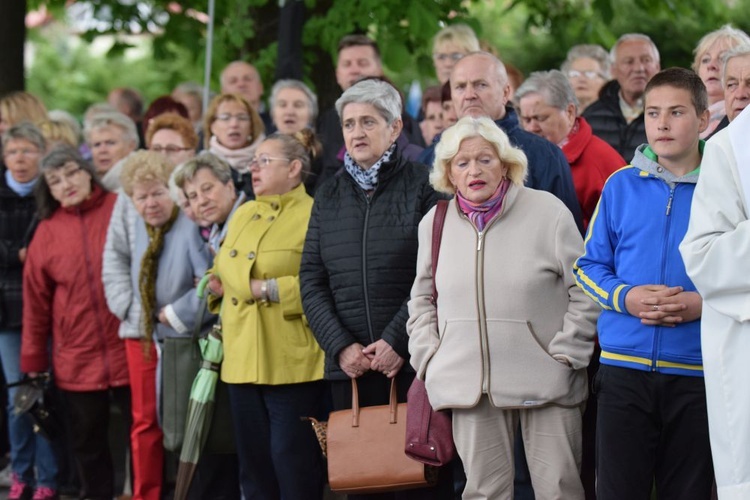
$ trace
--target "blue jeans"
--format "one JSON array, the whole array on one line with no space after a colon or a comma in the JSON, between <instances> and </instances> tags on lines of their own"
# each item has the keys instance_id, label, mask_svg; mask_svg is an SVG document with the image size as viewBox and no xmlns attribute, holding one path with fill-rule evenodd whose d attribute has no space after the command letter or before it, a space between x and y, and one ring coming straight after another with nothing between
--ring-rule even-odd
<instances>
[{"instance_id":1,"label":"blue jeans","mask_svg":"<svg viewBox=\"0 0 750 500\"><path fill-rule=\"evenodd\" d=\"M34 432L31 418L26 414L16 415L13 406L13 400L18 388L8 388L8 406L7 410L9 437L11 452L11 469L21 481L27 484L57 489L57 477L58 467L52 447L49 441ZM17 330L0 331L0 358L6 382L10 384L21 379L22 375L20 368L21 333ZM36 482L33 475L35 467L37 474Z\"/></svg>"},{"instance_id":2,"label":"blue jeans","mask_svg":"<svg viewBox=\"0 0 750 500\"><path fill-rule=\"evenodd\" d=\"M240 468L240 480L243 496L246 500L322 500L324 475L322 453L309 423L300 417L318 416L325 397L325 385L323 381L273 386L250 384L228 384L231 410Z\"/></svg>"}]
</instances>

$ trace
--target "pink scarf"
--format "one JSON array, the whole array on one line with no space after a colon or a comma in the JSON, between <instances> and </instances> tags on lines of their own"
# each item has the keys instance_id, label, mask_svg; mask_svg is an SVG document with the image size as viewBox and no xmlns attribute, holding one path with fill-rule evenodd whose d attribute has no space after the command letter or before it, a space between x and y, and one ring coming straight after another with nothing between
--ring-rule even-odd
<instances>
[{"instance_id":1,"label":"pink scarf","mask_svg":"<svg viewBox=\"0 0 750 500\"><path fill-rule=\"evenodd\" d=\"M500 183L494 194L487 200L481 203L475 203L468 200L462 196L460 192L456 192L456 198L460 208L480 232L483 231L486 226L500 211L502 207L504 198L511 184L509 179L505 178Z\"/></svg>"}]
</instances>

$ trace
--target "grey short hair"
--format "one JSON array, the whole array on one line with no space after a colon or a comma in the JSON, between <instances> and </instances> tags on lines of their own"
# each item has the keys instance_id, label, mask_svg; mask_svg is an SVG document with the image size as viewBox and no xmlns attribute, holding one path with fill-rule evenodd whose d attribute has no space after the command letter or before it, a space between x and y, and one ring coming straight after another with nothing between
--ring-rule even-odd
<instances>
[{"instance_id":1,"label":"grey short hair","mask_svg":"<svg viewBox=\"0 0 750 500\"><path fill-rule=\"evenodd\" d=\"M311 113L311 125L314 124L318 114L318 106L317 97L313 91L303 82L295 79L283 79L278 81L273 85L269 102L271 110L274 108L278 94L282 90L290 88L301 91L307 97L308 103Z\"/></svg>"},{"instance_id":2,"label":"grey short hair","mask_svg":"<svg viewBox=\"0 0 750 500\"><path fill-rule=\"evenodd\" d=\"M514 100L517 106L522 98L530 94L540 94L544 99L547 104L560 110L564 110L571 104L575 105L577 111L579 104L575 93L566 76L560 70L549 70L551 71L533 72L516 91L514 95Z\"/></svg>"},{"instance_id":3,"label":"grey short hair","mask_svg":"<svg viewBox=\"0 0 750 500\"><path fill-rule=\"evenodd\" d=\"M738 45L750 44L750 37L745 32L730 25L726 24L719 29L708 33L701 38L694 51L694 60L692 65L692 69L697 72L700 62L700 58L706 50L720 40L726 40L732 48Z\"/></svg>"},{"instance_id":4,"label":"grey short hair","mask_svg":"<svg viewBox=\"0 0 750 500\"><path fill-rule=\"evenodd\" d=\"M178 188L184 190L184 186L186 182L192 181L199 169L208 168L212 173L223 185L232 182L232 176L231 167L227 162L216 155L207 151L205 151L179 165L174 171L171 179Z\"/></svg>"},{"instance_id":5,"label":"grey short hair","mask_svg":"<svg viewBox=\"0 0 750 500\"><path fill-rule=\"evenodd\" d=\"M362 103L374 106L390 126L396 119L401 117L402 109L402 102L398 91L390 84L384 81L375 79L365 79L353 85L342 94L335 104L336 110L340 120L343 120L342 116L345 106L351 103Z\"/></svg>"},{"instance_id":6,"label":"grey short hair","mask_svg":"<svg viewBox=\"0 0 750 500\"><path fill-rule=\"evenodd\" d=\"M610 60L613 65L615 62L618 48L622 43L632 41L638 41L645 42L651 45L655 54L657 63L660 61L660 55L657 46L649 36L641 33L627 33L620 36L613 46L610 51Z\"/></svg>"},{"instance_id":7,"label":"grey short hair","mask_svg":"<svg viewBox=\"0 0 750 500\"><path fill-rule=\"evenodd\" d=\"M44 153L46 149L46 141L40 130L34 125L26 121L24 121L10 127L2 136L2 145L4 149L6 148L8 143L13 140L25 140L33 144L39 149L40 153Z\"/></svg>"},{"instance_id":8,"label":"grey short hair","mask_svg":"<svg viewBox=\"0 0 750 500\"><path fill-rule=\"evenodd\" d=\"M739 57L750 56L750 44L742 44L734 47L723 54L722 59L721 77L722 87L725 87L725 79L726 69L729 61L734 58Z\"/></svg>"},{"instance_id":9,"label":"grey short hair","mask_svg":"<svg viewBox=\"0 0 750 500\"><path fill-rule=\"evenodd\" d=\"M606 50L601 46L593 44L580 44L572 47L568 52L565 60L561 66L561 71L566 74L570 69L573 62L578 59L583 58L589 58L595 60L599 65L603 76L605 80L611 79L610 70L611 62L610 57Z\"/></svg>"},{"instance_id":10,"label":"grey short hair","mask_svg":"<svg viewBox=\"0 0 750 500\"><path fill-rule=\"evenodd\" d=\"M85 124L84 135L87 142L90 142L90 134L94 131L109 126L113 126L122 130L125 140L133 143L135 147L138 147L139 139L135 124L129 117L122 113L116 111L112 112L104 112L96 114Z\"/></svg>"}]
</instances>

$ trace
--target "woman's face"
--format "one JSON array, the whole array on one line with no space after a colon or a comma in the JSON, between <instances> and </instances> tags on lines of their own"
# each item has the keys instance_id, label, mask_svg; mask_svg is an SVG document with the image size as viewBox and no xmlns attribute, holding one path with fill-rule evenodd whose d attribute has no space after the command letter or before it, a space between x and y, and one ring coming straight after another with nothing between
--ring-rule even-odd
<instances>
[{"instance_id":1,"label":"woman's face","mask_svg":"<svg viewBox=\"0 0 750 500\"><path fill-rule=\"evenodd\" d=\"M602 74L602 69L599 63L595 59L586 57L581 57L576 59L571 64L567 76L569 81L582 108L584 108L595 101L599 99L599 91L606 81Z\"/></svg>"},{"instance_id":2,"label":"woman's face","mask_svg":"<svg viewBox=\"0 0 750 500\"><path fill-rule=\"evenodd\" d=\"M494 194L507 172L507 167L504 166L492 144L481 137L472 137L462 141L457 154L450 162L449 179L459 193L468 200L474 203L481 203L488 200Z\"/></svg>"},{"instance_id":3,"label":"woman's face","mask_svg":"<svg viewBox=\"0 0 750 500\"><path fill-rule=\"evenodd\" d=\"M576 116L574 105L569 105L567 109L562 110L548 104L545 98L540 93L530 93L520 99L519 103L521 124L525 130L542 137L555 144L560 144L568 135L573 126Z\"/></svg>"},{"instance_id":4,"label":"woman's face","mask_svg":"<svg viewBox=\"0 0 750 500\"><path fill-rule=\"evenodd\" d=\"M42 153L36 145L25 139L17 138L8 141L3 151L3 156L7 167L10 172L13 179L20 183L26 183L31 181L39 175L39 170L38 165Z\"/></svg>"},{"instance_id":5,"label":"woman's face","mask_svg":"<svg viewBox=\"0 0 750 500\"><path fill-rule=\"evenodd\" d=\"M705 85L707 90L709 100L709 104L713 104L724 99L724 90L721 83L721 59L724 53L733 46L724 37L717 40L706 50L697 56L697 73Z\"/></svg>"},{"instance_id":6,"label":"woman's face","mask_svg":"<svg viewBox=\"0 0 750 500\"><path fill-rule=\"evenodd\" d=\"M433 55L433 62L435 67L436 75L441 84L442 84L449 80L452 69L456 62L462 58L467 52L461 47L452 42L445 42L435 48L435 52Z\"/></svg>"},{"instance_id":7,"label":"woman's face","mask_svg":"<svg viewBox=\"0 0 750 500\"><path fill-rule=\"evenodd\" d=\"M91 183L92 179L90 174L73 161L69 161L60 167L46 172L44 174L45 181L50 190L52 197L59 202L62 207L71 207L76 206L84 201L90 196L92 189Z\"/></svg>"},{"instance_id":8,"label":"woman's face","mask_svg":"<svg viewBox=\"0 0 750 500\"><path fill-rule=\"evenodd\" d=\"M396 139L401 131L401 121L398 117L390 126L381 114L372 104L353 102L346 105L342 112L342 120L343 134L347 151L361 168L368 169L377 162Z\"/></svg>"},{"instance_id":9,"label":"woman's face","mask_svg":"<svg viewBox=\"0 0 750 500\"><path fill-rule=\"evenodd\" d=\"M163 181L149 181L143 182L135 183L133 187L132 199L137 211L148 225L158 228L167 223L171 215L175 204L170 195L168 186Z\"/></svg>"},{"instance_id":10,"label":"woman's face","mask_svg":"<svg viewBox=\"0 0 750 500\"><path fill-rule=\"evenodd\" d=\"M451 99L446 101L443 101L441 105L442 109L442 126L443 130L444 130L456 123L458 119L454 104Z\"/></svg>"},{"instance_id":11,"label":"woman's face","mask_svg":"<svg viewBox=\"0 0 750 500\"><path fill-rule=\"evenodd\" d=\"M280 132L286 134L293 134L303 129L311 124L312 118L311 107L308 99L304 92L295 88L285 88L279 91L275 100L273 109L271 111L273 122Z\"/></svg>"},{"instance_id":12,"label":"woman's face","mask_svg":"<svg viewBox=\"0 0 750 500\"><path fill-rule=\"evenodd\" d=\"M195 151L191 148L186 147L183 137L176 131L172 129L162 128L153 134L149 150L158 152L166 156L174 165L178 165L186 161L195 155Z\"/></svg>"},{"instance_id":13,"label":"woman's face","mask_svg":"<svg viewBox=\"0 0 750 500\"><path fill-rule=\"evenodd\" d=\"M253 192L257 195L281 195L291 190L299 184L299 173L297 168L291 168L298 166L290 159L285 157L280 142L275 140L265 140L256 151L254 160L250 165L250 170L252 174L252 180Z\"/></svg>"},{"instance_id":14,"label":"woman's face","mask_svg":"<svg viewBox=\"0 0 750 500\"><path fill-rule=\"evenodd\" d=\"M220 224L226 221L230 214L236 198L236 194L233 182L229 180L225 185L214 175L210 168L205 167L199 169L191 180L185 182L183 188L193 210L198 219L204 220L214 224Z\"/></svg>"},{"instance_id":15,"label":"woman's face","mask_svg":"<svg viewBox=\"0 0 750 500\"><path fill-rule=\"evenodd\" d=\"M210 128L211 133L216 136L220 144L229 149L239 149L248 145L251 140L251 117L245 106L235 101L224 101L217 108L216 116Z\"/></svg>"}]
</instances>

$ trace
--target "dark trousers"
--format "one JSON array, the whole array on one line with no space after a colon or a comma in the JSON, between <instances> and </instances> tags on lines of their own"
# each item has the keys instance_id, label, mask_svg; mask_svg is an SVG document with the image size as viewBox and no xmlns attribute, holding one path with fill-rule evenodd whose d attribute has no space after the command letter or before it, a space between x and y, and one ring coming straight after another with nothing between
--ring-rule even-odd
<instances>
[{"instance_id":1,"label":"dark trousers","mask_svg":"<svg viewBox=\"0 0 750 500\"><path fill-rule=\"evenodd\" d=\"M704 379L700 377L669 375L610 366L602 364L594 383L598 404L596 450L597 464L597 499L602 500L648 500L655 482L658 500L710 500L713 477L713 468L709 441Z\"/></svg>"},{"instance_id":2,"label":"dark trousers","mask_svg":"<svg viewBox=\"0 0 750 500\"><path fill-rule=\"evenodd\" d=\"M231 410L240 468L240 483L245 500L320 500L323 494L324 478L322 454L314 433L309 422L302 420L303 417L320 415L325 396L325 382L316 382L273 386L250 384L228 384Z\"/></svg>"},{"instance_id":3,"label":"dark trousers","mask_svg":"<svg viewBox=\"0 0 750 500\"><path fill-rule=\"evenodd\" d=\"M408 490L390 493L363 495L348 495L348 500L452 500L454 496L452 463L440 468L437 485L433 487ZM369 372L363 376L357 379L360 407L383 405L389 404L390 388L391 380L384 375L377 372ZM352 405L352 397L351 380L337 381L330 381L333 406L334 410L350 409ZM414 373L402 371L396 376L396 385L398 402L406 402L408 390L415 376Z\"/></svg>"},{"instance_id":4,"label":"dark trousers","mask_svg":"<svg viewBox=\"0 0 750 500\"><path fill-rule=\"evenodd\" d=\"M126 429L130 428L131 417L130 400L130 390L127 386L107 390L82 392L64 391L70 416L72 434L71 438L76 465L81 483L80 498L110 500L115 496L113 459L109 445L110 404L112 398L120 409L126 422Z\"/></svg>"}]
</instances>

